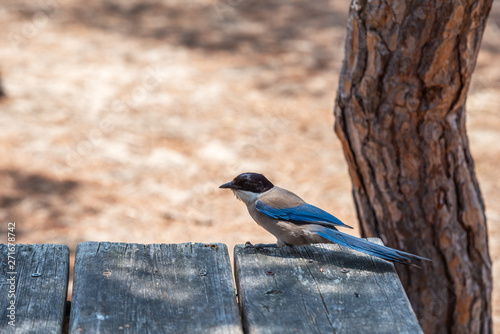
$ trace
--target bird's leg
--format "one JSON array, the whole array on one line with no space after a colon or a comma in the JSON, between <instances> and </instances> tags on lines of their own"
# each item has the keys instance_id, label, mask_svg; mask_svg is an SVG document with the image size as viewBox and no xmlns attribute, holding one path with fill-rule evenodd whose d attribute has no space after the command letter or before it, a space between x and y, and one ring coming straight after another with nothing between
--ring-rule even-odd
<instances>
[{"instance_id":1,"label":"bird's leg","mask_svg":"<svg viewBox=\"0 0 500 334\"><path fill-rule=\"evenodd\" d=\"M248 240L245 244L245 248L250 248L261 249L269 247L272 248L276 248L279 246L276 244L264 244L260 243L255 245L251 244Z\"/></svg>"},{"instance_id":2,"label":"bird's leg","mask_svg":"<svg viewBox=\"0 0 500 334\"><path fill-rule=\"evenodd\" d=\"M278 239L276 244L278 248L282 248L288 245L287 244L287 243L279 239Z\"/></svg>"}]
</instances>

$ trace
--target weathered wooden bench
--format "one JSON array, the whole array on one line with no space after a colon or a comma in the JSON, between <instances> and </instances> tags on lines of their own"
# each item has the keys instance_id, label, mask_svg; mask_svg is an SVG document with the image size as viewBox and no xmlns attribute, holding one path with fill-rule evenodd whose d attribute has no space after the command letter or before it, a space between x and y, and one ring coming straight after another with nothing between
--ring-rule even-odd
<instances>
[{"instance_id":1,"label":"weathered wooden bench","mask_svg":"<svg viewBox=\"0 0 500 334\"><path fill-rule=\"evenodd\" d=\"M203 244L197 243L149 245L105 242L85 242L77 245L71 306L66 301L68 283L69 251L66 245L16 245L14 255L15 265L8 266L8 245L0 245L2 257L0 295L0 332L7 333L166 333L422 333L416 318L392 264L388 262L333 245L322 245L277 249L267 248L259 250L238 245L234 251L235 283L233 277L227 247L223 244ZM13 308L11 302L13 293L15 302Z\"/></svg>"}]
</instances>

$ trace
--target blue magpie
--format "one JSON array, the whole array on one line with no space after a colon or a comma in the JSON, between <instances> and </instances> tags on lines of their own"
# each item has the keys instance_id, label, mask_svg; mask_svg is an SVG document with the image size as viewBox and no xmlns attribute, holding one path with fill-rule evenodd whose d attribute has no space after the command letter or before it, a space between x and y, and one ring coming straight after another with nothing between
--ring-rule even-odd
<instances>
[{"instance_id":1,"label":"blue magpie","mask_svg":"<svg viewBox=\"0 0 500 334\"><path fill-rule=\"evenodd\" d=\"M232 190L238 199L245 203L252 218L261 226L277 238L277 244L266 245L260 244L255 247L274 246L272 247L299 246L320 243L333 243L390 261L408 264L410 260L431 260L415 255L380 245L350 235L337 230L337 226L341 227L352 228L324 210L309 204L293 193L285 189L275 186L262 174L254 173L244 173L239 175L231 181L220 186Z\"/></svg>"}]
</instances>

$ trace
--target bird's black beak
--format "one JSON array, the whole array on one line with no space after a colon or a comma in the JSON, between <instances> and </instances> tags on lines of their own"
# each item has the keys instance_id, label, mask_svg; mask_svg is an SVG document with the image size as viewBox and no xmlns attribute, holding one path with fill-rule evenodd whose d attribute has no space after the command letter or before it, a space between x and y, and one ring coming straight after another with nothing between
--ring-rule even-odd
<instances>
[{"instance_id":1,"label":"bird's black beak","mask_svg":"<svg viewBox=\"0 0 500 334\"><path fill-rule=\"evenodd\" d=\"M233 182L230 182L226 183L220 186L219 188L224 188L233 189L235 188L233 184L231 183Z\"/></svg>"}]
</instances>

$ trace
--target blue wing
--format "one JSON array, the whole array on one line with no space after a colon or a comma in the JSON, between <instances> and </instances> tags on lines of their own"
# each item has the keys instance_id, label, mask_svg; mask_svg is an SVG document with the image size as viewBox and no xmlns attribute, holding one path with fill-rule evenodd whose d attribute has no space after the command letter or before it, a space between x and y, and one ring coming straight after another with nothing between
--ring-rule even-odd
<instances>
[{"instance_id":1,"label":"blue wing","mask_svg":"<svg viewBox=\"0 0 500 334\"><path fill-rule=\"evenodd\" d=\"M339 231L334 226L352 227L346 225L332 215L316 207L309 204L303 204L295 207L279 209L268 205L258 200L256 206L258 211L272 218L301 224L310 223L318 224L309 229L310 231L319 235L330 242L374 256L388 260L406 264L408 260L426 260L430 261L429 259L370 242L364 239L358 238Z\"/></svg>"},{"instance_id":2,"label":"blue wing","mask_svg":"<svg viewBox=\"0 0 500 334\"><path fill-rule=\"evenodd\" d=\"M272 218L297 223L316 223L322 225L333 227L338 226L353 228L344 224L344 223L334 216L323 210L309 204L303 204L295 207L278 209L270 206L261 201L257 201L256 207L258 211Z\"/></svg>"},{"instance_id":3,"label":"blue wing","mask_svg":"<svg viewBox=\"0 0 500 334\"><path fill-rule=\"evenodd\" d=\"M373 243L369 241L362 239L322 226L318 228L315 232L329 241L351 249L357 250L370 255L382 258L387 260L401 263L405 263L409 260L425 260L430 261L429 259L408 253Z\"/></svg>"}]
</instances>

